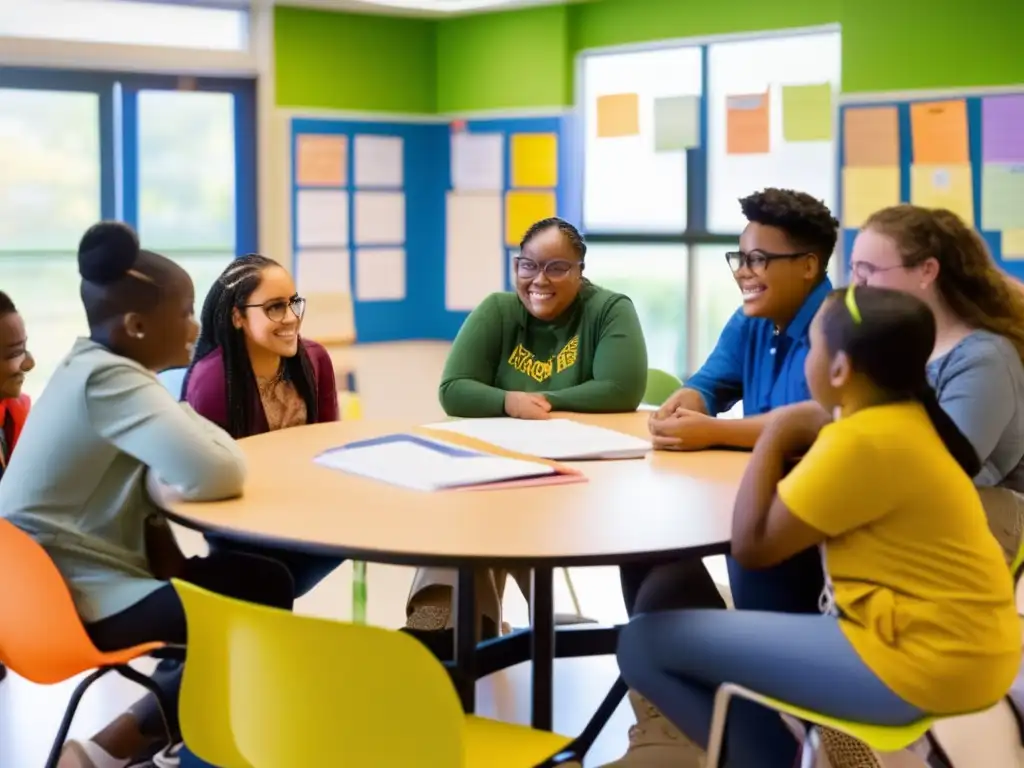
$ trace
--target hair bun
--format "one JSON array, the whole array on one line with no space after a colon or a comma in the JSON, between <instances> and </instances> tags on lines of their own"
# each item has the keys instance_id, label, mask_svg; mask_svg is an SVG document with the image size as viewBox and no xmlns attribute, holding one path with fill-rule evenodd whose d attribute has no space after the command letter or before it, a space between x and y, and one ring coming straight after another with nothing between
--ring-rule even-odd
<instances>
[{"instance_id":1,"label":"hair bun","mask_svg":"<svg viewBox=\"0 0 1024 768\"><path fill-rule=\"evenodd\" d=\"M140 246L137 234L127 224L112 221L96 223L87 230L80 243L78 253L79 272L83 279L98 284L109 284L123 277L134 265L140 253Z\"/></svg>"}]
</instances>

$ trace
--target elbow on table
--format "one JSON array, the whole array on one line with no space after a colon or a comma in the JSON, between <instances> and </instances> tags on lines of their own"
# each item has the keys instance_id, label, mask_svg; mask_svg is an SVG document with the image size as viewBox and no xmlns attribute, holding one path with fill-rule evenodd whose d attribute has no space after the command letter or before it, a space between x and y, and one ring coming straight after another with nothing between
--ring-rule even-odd
<instances>
[{"instance_id":1,"label":"elbow on table","mask_svg":"<svg viewBox=\"0 0 1024 768\"><path fill-rule=\"evenodd\" d=\"M242 494L246 475L246 464L242 456L229 456L207 463L200 477L191 485L181 490L182 500L195 502L216 501L237 497Z\"/></svg>"}]
</instances>

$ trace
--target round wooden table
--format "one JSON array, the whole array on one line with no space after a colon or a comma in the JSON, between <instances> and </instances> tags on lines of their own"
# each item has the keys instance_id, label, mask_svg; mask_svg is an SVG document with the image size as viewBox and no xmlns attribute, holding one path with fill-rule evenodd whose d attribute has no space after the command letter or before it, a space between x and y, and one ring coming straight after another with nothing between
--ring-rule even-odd
<instances>
[{"instance_id":1,"label":"round wooden table","mask_svg":"<svg viewBox=\"0 0 1024 768\"><path fill-rule=\"evenodd\" d=\"M406 565L451 567L459 571L456 612L456 683L467 709L472 710L475 679L496 670L493 664L478 663L474 637L474 568L483 564L533 568L532 628L527 631L533 659L533 726L551 728L551 683L556 646L552 578L553 568L562 566L615 565L631 561L699 557L727 551L734 497L749 454L731 451L653 452L644 459L573 463L588 477L588 482L502 490L427 492L412 491L315 465L312 458L329 447L411 429L411 424L379 421L333 422L273 432L240 441L250 466L242 498L212 503L186 503L168 500L164 504L171 519L190 528L238 540L360 560ZM647 412L605 415L561 414L557 415L647 438ZM575 637L562 643L561 631L557 656L590 654ZM575 628L563 634L582 636L590 631Z\"/></svg>"}]
</instances>

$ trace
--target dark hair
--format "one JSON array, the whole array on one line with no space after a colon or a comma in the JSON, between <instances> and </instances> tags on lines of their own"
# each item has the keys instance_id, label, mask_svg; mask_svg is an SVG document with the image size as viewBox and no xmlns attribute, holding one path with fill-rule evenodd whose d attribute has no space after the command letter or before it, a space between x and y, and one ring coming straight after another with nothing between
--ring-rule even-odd
<instances>
[{"instance_id":1,"label":"dark hair","mask_svg":"<svg viewBox=\"0 0 1024 768\"><path fill-rule=\"evenodd\" d=\"M587 248L584 238L575 226L563 219L556 217L551 217L536 222L527 230L520 243L521 252L535 236L551 228L557 228L567 239L571 247L578 257L580 262L584 262Z\"/></svg>"},{"instance_id":2,"label":"dark hair","mask_svg":"<svg viewBox=\"0 0 1024 768\"><path fill-rule=\"evenodd\" d=\"M187 392L188 382L197 363L218 348L222 351L226 392L227 432L236 439L252 435L253 416L256 405L252 395L257 386L245 343L244 332L233 325L233 310L245 311L244 306L261 282L262 272L268 268L281 266L275 260L258 254L249 254L233 261L222 273L212 286L204 302L200 320L201 331L196 343L194 356L184 379L182 391ZM292 382L305 403L307 411L307 423L315 423L318 419L316 381L308 355L300 338L297 355L282 359L284 380Z\"/></svg>"},{"instance_id":3,"label":"dark hair","mask_svg":"<svg viewBox=\"0 0 1024 768\"><path fill-rule=\"evenodd\" d=\"M804 248L818 257L823 276L837 243L839 228L839 222L823 202L806 193L787 189L767 188L739 200L743 214L748 221L781 229L799 248Z\"/></svg>"},{"instance_id":4,"label":"dark hair","mask_svg":"<svg viewBox=\"0 0 1024 768\"><path fill-rule=\"evenodd\" d=\"M971 327L984 329L1007 338L1024 361L1024 294L995 264L982 237L951 211L944 209L929 209L911 205L900 205L883 209L871 215L864 225L864 229L871 229L892 239L900 252L903 266L914 267L933 257L939 264L937 287L942 299L953 313Z\"/></svg>"},{"instance_id":5,"label":"dark hair","mask_svg":"<svg viewBox=\"0 0 1024 768\"><path fill-rule=\"evenodd\" d=\"M0 316L1 316L17 312L15 305L9 295L2 291L0 291Z\"/></svg>"},{"instance_id":6,"label":"dark hair","mask_svg":"<svg viewBox=\"0 0 1024 768\"><path fill-rule=\"evenodd\" d=\"M82 279L80 293L90 328L94 329L129 312L140 312L152 309L161 299L163 290L176 278L187 276L186 272L174 262L156 253L141 249L137 235L133 229L123 222L107 221L95 224L86 231L79 244L78 255L79 272Z\"/></svg>"},{"instance_id":7,"label":"dark hair","mask_svg":"<svg viewBox=\"0 0 1024 768\"><path fill-rule=\"evenodd\" d=\"M823 310L822 328L829 353L833 355L841 351L849 357L851 366L869 379L893 401L916 400L921 402L941 439L958 464L973 478L980 470L981 462L973 446L941 406L926 377L926 366L935 344L936 324L933 313L923 301L906 292L872 287L851 287L832 292ZM851 291L858 318L852 313L847 298L847 291Z\"/></svg>"}]
</instances>

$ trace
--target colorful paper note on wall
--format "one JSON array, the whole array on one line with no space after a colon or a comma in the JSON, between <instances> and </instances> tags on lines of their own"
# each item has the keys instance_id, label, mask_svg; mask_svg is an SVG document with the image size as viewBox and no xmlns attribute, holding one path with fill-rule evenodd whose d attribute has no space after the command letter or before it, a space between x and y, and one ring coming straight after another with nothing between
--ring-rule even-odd
<instances>
[{"instance_id":1,"label":"colorful paper note on wall","mask_svg":"<svg viewBox=\"0 0 1024 768\"><path fill-rule=\"evenodd\" d=\"M900 162L898 112L896 107L871 107L865 108L846 109L844 113L844 151L846 167L869 167L898 166Z\"/></svg>"},{"instance_id":2,"label":"colorful paper note on wall","mask_svg":"<svg viewBox=\"0 0 1024 768\"><path fill-rule=\"evenodd\" d=\"M911 120L913 153L912 157L914 165L952 165L970 163L966 101L962 100L915 103L911 105Z\"/></svg>"},{"instance_id":3,"label":"colorful paper note on wall","mask_svg":"<svg viewBox=\"0 0 1024 768\"><path fill-rule=\"evenodd\" d=\"M1015 229L1011 230L1005 230L1002 234L1002 242L1001 255L1004 260L1024 260L1024 229Z\"/></svg>"},{"instance_id":4,"label":"colorful paper note on wall","mask_svg":"<svg viewBox=\"0 0 1024 768\"><path fill-rule=\"evenodd\" d=\"M699 119L700 97L690 95L659 98L654 99L654 139L656 152L680 151L698 147L700 143L700 123Z\"/></svg>"},{"instance_id":5,"label":"colorful paper note on wall","mask_svg":"<svg viewBox=\"0 0 1024 768\"><path fill-rule=\"evenodd\" d=\"M517 246L528 229L536 222L556 215L556 195L552 192L537 192L511 191L506 194L505 208L506 246Z\"/></svg>"},{"instance_id":6,"label":"colorful paper note on wall","mask_svg":"<svg viewBox=\"0 0 1024 768\"><path fill-rule=\"evenodd\" d=\"M297 186L314 187L340 187L346 185L347 171L347 136L340 135L301 134L297 137L295 178Z\"/></svg>"},{"instance_id":7,"label":"colorful paper note on wall","mask_svg":"<svg viewBox=\"0 0 1024 768\"><path fill-rule=\"evenodd\" d=\"M1001 162L1024 163L1024 96L1020 95L990 96L982 99L982 155L984 163Z\"/></svg>"},{"instance_id":8,"label":"colorful paper note on wall","mask_svg":"<svg viewBox=\"0 0 1024 768\"><path fill-rule=\"evenodd\" d=\"M981 197L982 219L982 230L1009 230L1024 229L1024 164L986 163L982 169L982 192Z\"/></svg>"},{"instance_id":9,"label":"colorful paper note on wall","mask_svg":"<svg viewBox=\"0 0 1024 768\"><path fill-rule=\"evenodd\" d=\"M946 208L958 215L968 226L974 226L972 169L970 164L958 165L916 165L911 166L911 202L916 205L932 208Z\"/></svg>"},{"instance_id":10,"label":"colorful paper note on wall","mask_svg":"<svg viewBox=\"0 0 1024 768\"><path fill-rule=\"evenodd\" d=\"M727 96L727 154L763 154L770 152L769 131L769 93Z\"/></svg>"},{"instance_id":11,"label":"colorful paper note on wall","mask_svg":"<svg viewBox=\"0 0 1024 768\"><path fill-rule=\"evenodd\" d=\"M558 185L558 158L557 135L552 133L518 133L511 136L511 183L513 187L524 188L552 188Z\"/></svg>"},{"instance_id":12,"label":"colorful paper note on wall","mask_svg":"<svg viewBox=\"0 0 1024 768\"><path fill-rule=\"evenodd\" d=\"M635 93L624 93L598 96L596 105L597 121L597 137L602 138L609 138L639 135L639 96Z\"/></svg>"},{"instance_id":13,"label":"colorful paper note on wall","mask_svg":"<svg viewBox=\"0 0 1024 768\"><path fill-rule=\"evenodd\" d=\"M899 204L900 200L900 168L896 166L882 167L845 167L842 172L843 188L843 226L849 228L860 228L871 214L883 208Z\"/></svg>"},{"instance_id":14,"label":"colorful paper note on wall","mask_svg":"<svg viewBox=\"0 0 1024 768\"><path fill-rule=\"evenodd\" d=\"M500 192L504 187L504 135L500 133L473 133L462 131L451 133L451 181L454 189L460 191L487 191Z\"/></svg>"},{"instance_id":15,"label":"colorful paper note on wall","mask_svg":"<svg viewBox=\"0 0 1024 768\"><path fill-rule=\"evenodd\" d=\"M505 290L505 249L502 244L502 197L500 193L473 192L468 194L451 192L447 195L446 208L445 299L445 308L450 311L468 311L473 309L490 294Z\"/></svg>"},{"instance_id":16,"label":"colorful paper note on wall","mask_svg":"<svg viewBox=\"0 0 1024 768\"><path fill-rule=\"evenodd\" d=\"M783 137L787 142L827 141L833 138L832 84L828 83L811 85L783 85L782 93Z\"/></svg>"}]
</instances>

